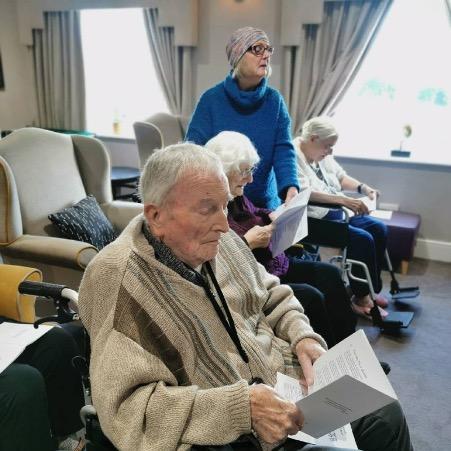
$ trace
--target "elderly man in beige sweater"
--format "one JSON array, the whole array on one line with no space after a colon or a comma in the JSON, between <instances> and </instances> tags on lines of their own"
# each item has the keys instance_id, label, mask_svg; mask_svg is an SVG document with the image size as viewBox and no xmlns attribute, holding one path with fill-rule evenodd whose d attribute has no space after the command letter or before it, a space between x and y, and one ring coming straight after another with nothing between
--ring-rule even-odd
<instances>
[{"instance_id":1,"label":"elderly man in beige sweater","mask_svg":"<svg viewBox=\"0 0 451 451\"><path fill-rule=\"evenodd\" d=\"M329 449L286 439L303 428L303 414L294 404L280 398L273 389L278 371L299 378L305 385L313 382L312 364L326 349L325 341L312 330L300 304L288 286L280 284L278 278L270 275L256 262L251 251L239 237L228 229L226 207L230 197L227 179L216 156L199 146L187 143L175 145L155 152L149 159L143 171L140 188L144 205L143 214L134 219L115 242L103 249L87 268L80 289L79 303L82 320L90 336L92 352L90 366L93 399L103 430L118 449L131 451L170 450L260 450L263 443L273 444L278 450ZM363 450L406 451L411 449L409 433L399 404L395 403L353 424L357 442Z\"/></svg>"}]
</instances>

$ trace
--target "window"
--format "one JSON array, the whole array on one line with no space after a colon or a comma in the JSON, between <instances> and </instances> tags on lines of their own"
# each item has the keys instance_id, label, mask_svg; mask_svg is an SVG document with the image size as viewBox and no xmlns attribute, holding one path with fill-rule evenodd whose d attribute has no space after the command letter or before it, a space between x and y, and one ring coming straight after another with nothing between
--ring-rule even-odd
<instances>
[{"instance_id":1,"label":"window","mask_svg":"<svg viewBox=\"0 0 451 451\"><path fill-rule=\"evenodd\" d=\"M168 107L155 71L145 28L142 9L100 9L98 10L82 10L81 15L82 44L85 69L87 129L97 134L110 136L115 135L134 138L132 124L157 112L168 112Z\"/></svg>"},{"instance_id":2,"label":"window","mask_svg":"<svg viewBox=\"0 0 451 451\"><path fill-rule=\"evenodd\" d=\"M451 51L451 28L444 0L395 0L355 79L337 109L334 119L340 134L336 149L337 155L381 159L394 159L451 165L451 134L447 131L451 124L451 66L449 62ZM392 158L391 151L400 148L411 153L408 158Z\"/></svg>"}]
</instances>

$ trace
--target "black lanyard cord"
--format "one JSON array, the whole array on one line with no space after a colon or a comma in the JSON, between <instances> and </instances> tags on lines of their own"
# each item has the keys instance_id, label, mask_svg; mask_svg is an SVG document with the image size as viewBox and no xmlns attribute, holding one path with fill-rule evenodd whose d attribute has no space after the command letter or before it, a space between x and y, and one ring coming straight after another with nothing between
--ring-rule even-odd
<instances>
[{"instance_id":1,"label":"black lanyard cord","mask_svg":"<svg viewBox=\"0 0 451 451\"><path fill-rule=\"evenodd\" d=\"M216 291L220 299L227 318L226 318L211 289L205 277L201 276L202 284L206 293L221 321L235 345L241 357L246 364L249 360L247 354L243 348L237 333L236 327L224 296L222 292L209 262L205 263L209 275L214 285Z\"/></svg>"}]
</instances>

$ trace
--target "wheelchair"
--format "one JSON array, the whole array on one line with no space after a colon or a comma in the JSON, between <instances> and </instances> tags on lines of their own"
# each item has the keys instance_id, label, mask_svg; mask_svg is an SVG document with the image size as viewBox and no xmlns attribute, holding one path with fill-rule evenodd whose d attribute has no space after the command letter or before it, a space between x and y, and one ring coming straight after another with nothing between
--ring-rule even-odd
<instances>
[{"instance_id":1,"label":"wheelchair","mask_svg":"<svg viewBox=\"0 0 451 451\"><path fill-rule=\"evenodd\" d=\"M308 235L302 240L302 244L314 249L319 259L319 250L321 246L340 249L340 254L331 258L330 262L337 265L341 271L344 282L348 284L350 279L368 285L369 293L374 305L370 312L373 325L380 328L384 332L394 332L409 327L414 315L412 311L392 311L383 319L375 302L376 296L367 265L363 262L347 258L347 248L349 244L349 213L339 204L316 202L309 201L308 205L326 208L333 210L340 210L343 214L343 219L339 220L320 219L308 217ZM385 257L391 280L390 294L394 302L418 297L420 293L419 287L400 287L395 275L387 249ZM355 267L360 267L363 271L365 278L358 277L352 272Z\"/></svg>"},{"instance_id":2,"label":"wheelchair","mask_svg":"<svg viewBox=\"0 0 451 451\"><path fill-rule=\"evenodd\" d=\"M83 406L80 412L80 416L85 428L86 451L116 451L115 447L104 434L101 428L97 413L94 407L91 403L91 389L89 375L89 359L90 353L89 338L85 329L83 329L84 340L82 352L83 355L74 357L72 363L79 372L81 377L85 393L85 397L87 404ZM24 281L19 284L18 289L19 293L46 298L53 301L57 314L40 318L33 323L36 329L41 324L47 322L55 322L62 324L78 320L80 319L79 315L72 307L78 310L78 293L64 285L42 282Z\"/></svg>"}]
</instances>

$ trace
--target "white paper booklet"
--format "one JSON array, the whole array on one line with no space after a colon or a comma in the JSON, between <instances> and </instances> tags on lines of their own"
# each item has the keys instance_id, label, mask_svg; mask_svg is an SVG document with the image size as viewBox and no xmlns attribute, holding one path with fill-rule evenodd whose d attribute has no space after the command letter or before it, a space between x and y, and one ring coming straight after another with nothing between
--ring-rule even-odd
<instances>
[{"instance_id":1,"label":"white paper booklet","mask_svg":"<svg viewBox=\"0 0 451 451\"><path fill-rule=\"evenodd\" d=\"M385 219L390 220L393 212L389 210L375 210L370 212L370 215L376 218Z\"/></svg>"},{"instance_id":2,"label":"white paper booklet","mask_svg":"<svg viewBox=\"0 0 451 451\"><path fill-rule=\"evenodd\" d=\"M0 350L0 373L5 369L24 351L27 346L35 341L51 329L53 326L42 325L35 329L32 324L20 324L4 322L5 323L0 324L0 341L1 345Z\"/></svg>"},{"instance_id":3,"label":"white paper booklet","mask_svg":"<svg viewBox=\"0 0 451 451\"><path fill-rule=\"evenodd\" d=\"M288 204L279 206L273 213L274 219L272 223L274 228L273 229L271 240L273 257L280 254L288 248L302 239L308 234L307 215L307 205L310 195L311 189L308 187L299 192L296 196L292 198Z\"/></svg>"},{"instance_id":4,"label":"white paper booklet","mask_svg":"<svg viewBox=\"0 0 451 451\"><path fill-rule=\"evenodd\" d=\"M369 208L367 209L371 212L377 209L377 199L375 195L374 199L369 198L371 197L366 196L358 198Z\"/></svg>"},{"instance_id":5,"label":"white paper booklet","mask_svg":"<svg viewBox=\"0 0 451 451\"><path fill-rule=\"evenodd\" d=\"M357 447L351 427L349 424L344 426L319 438L316 438L301 431L289 437L293 439L308 443L339 448L357 449ZM302 391L298 380L278 372L275 389L279 395L288 400L295 402L303 397Z\"/></svg>"},{"instance_id":6,"label":"white paper booklet","mask_svg":"<svg viewBox=\"0 0 451 451\"><path fill-rule=\"evenodd\" d=\"M316 438L320 437L368 414L396 400L397 396L384 372L363 331L359 330L332 348L314 363L314 385L310 387L308 396L299 399L296 403L303 413L305 418L303 432Z\"/></svg>"}]
</instances>

